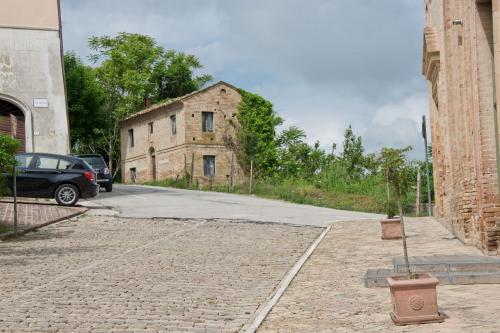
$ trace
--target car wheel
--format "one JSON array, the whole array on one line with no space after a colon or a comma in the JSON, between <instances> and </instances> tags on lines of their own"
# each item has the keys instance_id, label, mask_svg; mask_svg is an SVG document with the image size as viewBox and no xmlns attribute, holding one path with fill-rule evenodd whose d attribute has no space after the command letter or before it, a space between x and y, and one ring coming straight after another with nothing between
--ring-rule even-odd
<instances>
[{"instance_id":1,"label":"car wheel","mask_svg":"<svg viewBox=\"0 0 500 333\"><path fill-rule=\"evenodd\" d=\"M64 184L59 186L55 192L55 199L59 205L66 206L72 206L76 204L76 203L79 199L79 193L78 189L74 185L68 184Z\"/></svg>"},{"instance_id":2,"label":"car wheel","mask_svg":"<svg viewBox=\"0 0 500 333\"><path fill-rule=\"evenodd\" d=\"M108 184L105 188L106 192L112 192L112 187L113 187L111 183L109 186Z\"/></svg>"}]
</instances>

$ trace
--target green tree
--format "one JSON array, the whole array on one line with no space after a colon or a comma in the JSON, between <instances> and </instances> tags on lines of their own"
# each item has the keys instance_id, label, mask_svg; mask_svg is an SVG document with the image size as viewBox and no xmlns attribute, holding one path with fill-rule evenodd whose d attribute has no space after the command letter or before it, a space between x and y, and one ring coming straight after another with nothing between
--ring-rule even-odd
<instances>
[{"instance_id":1,"label":"green tree","mask_svg":"<svg viewBox=\"0 0 500 333\"><path fill-rule=\"evenodd\" d=\"M316 142L312 147L305 141L306 137L305 132L297 127L293 126L282 131L278 137L279 153L279 169L281 177L311 178L321 170L325 165L328 159L328 157L324 150L320 149L320 143Z\"/></svg>"},{"instance_id":2,"label":"green tree","mask_svg":"<svg viewBox=\"0 0 500 333\"><path fill-rule=\"evenodd\" d=\"M155 101L163 99L174 98L201 88L211 77L206 75L194 78L193 72L202 66L194 56L167 50L157 44L155 40L151 37L139 34L132 34L123 32L114 37L107 36L90 38L89 43L92 53L89 59L99 64L96 70L97 77L106 95L104 106L105 117L104 122L105 126L100 129L94 129L94 137L93 146L101 147L108 157L109 168L116 173L120 164L119 147L119 122L127 116L142 109L144 105L144 101L149 98Z\"/></svg>"},{"instance_id":3,"label":"green tree","mask_svg":"<svg viewBox=\"0 0 500 333\"><path fill-rule=\"evenodd\" d=\"M15 155L20 146L20 142L17 140L9 136L0 134L0 195L4 195L6 190L5 181L3 174L7 173L12 174L12 169L17 163L15 157Z\"/></svg>"},{"instance_id":4,"label":"green tree","mask_svg":"<svg viewBox=\"0 0 500 333\"><path fill-rule=\"evenodd\" d=\"M98 81L93 68L85 65L79 57L73 52L67 52L64 57L64 63L66 82L68 101L68 109L72 148L78 147L79 144L89 142L92 138L95 128L102 128L104 119L103 106L105 99L105 94Z\"/></svg>"},{"instance_id":5,"label":"green tree","mask_svg":"<svg viewBox=\"0 0 500 333\"><path fill-rule=\"evenodd\" d=\"M341 157L342 161L345 163L349 176L353 178L357 178L363 173L364 169L364 164L365 160L364 155L364 150L361 136L356 136L353 131L351 125L345 130L343 145L343 151Z\"/></svg>"},{"instance_id":6,"label":"green tree","mask_svg":"<svg viewBox=\"0 0 500 333\"><path fill-rule=\"evenodd\" d=\"M387 148L383 148L380 155L381 166L387 178L388 183L393 189L396 195L396 199L400 217L405 261L409 276L412 278L414 277L410 269L408 257L406 238L404 224L402 200L407 194L411 187L412 175L413 171L411 165L407 162L406 155L413 148L410 146L401 149Z\"/></svg>"},{"instance_id":7,"label":"green tree","mask_svg":"<svg viewBox=\"0 0 500 333\"><path fill-rule=\"evenodd\" d=\"M250 165L250 160L254 160L255 169L258 174L265 176L269 176L274 174L277 168L278 152L278 144L276 136L276 127L284 122L274 110L271 102L256 94L250 93L243 90L239 90L242 99L239 105L237 114L238 124L233 124L237 126L238 140L238 155L240 163L247 172Z\"/></svg>"},{"instance_id":8,"label":"green tree","mask_svg":"<svg viewBox=\"0 0 500 333\"><path fill-rule=\"evenodd\" d=\"M155 101L181 96L197 90L201 88L213 79L211 75L194 76L194 71L203 68L198 58L193 55L186 54L181 52L177 52L170 50L165 53L164 57L165 65L159 67L155 73L153 78L156 83L157 93L156 91Z\"/></svg>"}]
</instances>

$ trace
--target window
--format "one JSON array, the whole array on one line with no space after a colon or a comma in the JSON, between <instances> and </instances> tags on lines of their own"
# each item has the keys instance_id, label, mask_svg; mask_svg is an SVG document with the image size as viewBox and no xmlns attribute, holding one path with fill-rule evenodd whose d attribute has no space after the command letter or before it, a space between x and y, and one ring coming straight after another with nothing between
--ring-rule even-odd
<instances>
[{"instance_id":1,"label":"window","mask_svg":"<svg viewBox=\"0 0 500 333\"><path fill-rule=\"evenodd\" d=\"M73 163L68 160L62 159L60 159L59 162L57 169L62 170L68 170L71 166Z\"/></svg>"},{"instance_id":2,"label":"window","mask_svg":"<svg viewBox=\"0 0 500 333\"><path fill-rule=\"evenodd\" d=\"M152 135L154 131L154 129L153 122L152 122L148 123L149 136L150 135Z\"/></svg>"},{"instance_id":3,"label":"window","mask_svg":"<svg viewBox=\"0 0 500 333\"><path fill-rule=\"evenodd\" d=\"M136 181L136 168L131 168L129 169L130 173L130 178L131 182L135 183Z\"/></svg>"},{"instance_id":4,"label":"window","mask_svg":"<svg viewBox=\"0 0 500 333\"><path fill-rule=\"evenodd\" d=\"M213 132L213 112L202 112L202 131L205 132Z\"/></svg>"},{"instance_id":5,"label":"window","mask_svg":"<svg viewBox=\"0 0 500 333\"><path fill-rule=\"evenodd\" d=\"M18 165L19 168L28 168L33 158L33 156L31 155L17 155L16 158Z\"/></svg>"},{"instance_id":6,"label":"window","mask_svg":"<svg viewBox=\"0 0 500 333\"><path fill-rule=\"evenodd\" d=\"M172 115L171 117L170 115L171 125L171 131L172 135L175 135L177 133L176 126L176 115Z\"/></svg>"},{"instance_id":7,"label":"window","mask_svg":"<svg viewBox=\"0 0 500 333\"><path fill-rule=\"evenodd\" d=\"M35 168L42 169L57 169L58 165L59 159L50 157L39 157L37 161L36 162Z\"/></svg>"},{"instance_id":8,"label":"window","mask_svg":"<svg viewBox=\"0 0 500 333\"><path fill-rule=\"evenodd\" d=\"M215 176L215 156L203 156L204 174L205 177L211 177Z\"/></svg>"},{"instance_id":9,"label":"window","mask_svg":"<svg viewBox=\"0 0 500 333\"><path fill-rule=\"evenodd\" d=\"M128 132L129 145L130 147L134 147L134 131L133 129L129 129Z\"/></svg>"},{"instance_id":10,"label":"window","mask_svg":"<svg viewBox=\"0 0 500 333\"><path fill-rule=\"evenodd\" d=\"M72 168L72 169L77 170L85 170L85 167L83 163L76 163Z\"/></svg>"}]
</instances>

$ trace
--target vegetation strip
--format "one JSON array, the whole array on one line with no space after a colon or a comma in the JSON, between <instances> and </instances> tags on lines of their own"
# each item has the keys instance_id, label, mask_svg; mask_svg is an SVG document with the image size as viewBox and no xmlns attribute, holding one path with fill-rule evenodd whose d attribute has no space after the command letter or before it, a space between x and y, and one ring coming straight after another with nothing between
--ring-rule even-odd
<instances>
[{"instance_id":1,"label":"vegetation strip","mask_svg":"<svg viewBox=\"0 0 500 333\"><path fill-rule=\"evenodd\" d=\"M285 276L279 284L271 298L258 309L253 320L252 320L250 325L245 329L244 333L255 333L267 316L272 309L277 303L295 277L299 272L305 263L313 253L327 234L332 229L330 224L320 235L315 241L302 256L294 265Z\"/></svg>"}]
</instances>

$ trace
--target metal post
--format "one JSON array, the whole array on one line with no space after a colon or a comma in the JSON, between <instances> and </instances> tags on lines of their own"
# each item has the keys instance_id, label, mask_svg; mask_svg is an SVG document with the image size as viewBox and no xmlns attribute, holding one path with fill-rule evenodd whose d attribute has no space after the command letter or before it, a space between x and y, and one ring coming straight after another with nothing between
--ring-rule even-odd
<instances>
[{"instance_id":1,"label":"metal post","mask_svg":"<svg viewBox=\"0 0 500 333\"><path fill-rule=\"evenodd\" d=\"M253 159L251 159L250 172L250 178L249 187L249 191L250 195L252 193L253 177Z\"/></svg>"},{"instance_id":2,"label":"metal post","mask_svg":"<svg viewBox=\"0 0 500 333\"><path fill-rule=\"evenodd\" d=\"M426 119L425 115L423 115L422 120L422 135L424 139L425 149L426 174L427 190L428 212L428 216L432 216L432 209L431 194L430 177L429 164L428 149L427 136L426 123Z\"/></svg>"},{"instance_id":3,"label":"metal post","mask_svg":"<svg viewBox=\"0 0 500 333\"><path fill-rule=\"evenodd\" d=\"M15 164L13 167L13 175L12 173L13 181L13 190L14 210L14 237L17 237L18 231L18 223L17 204L17 172Z\"/></svg>"}]
</instances>

